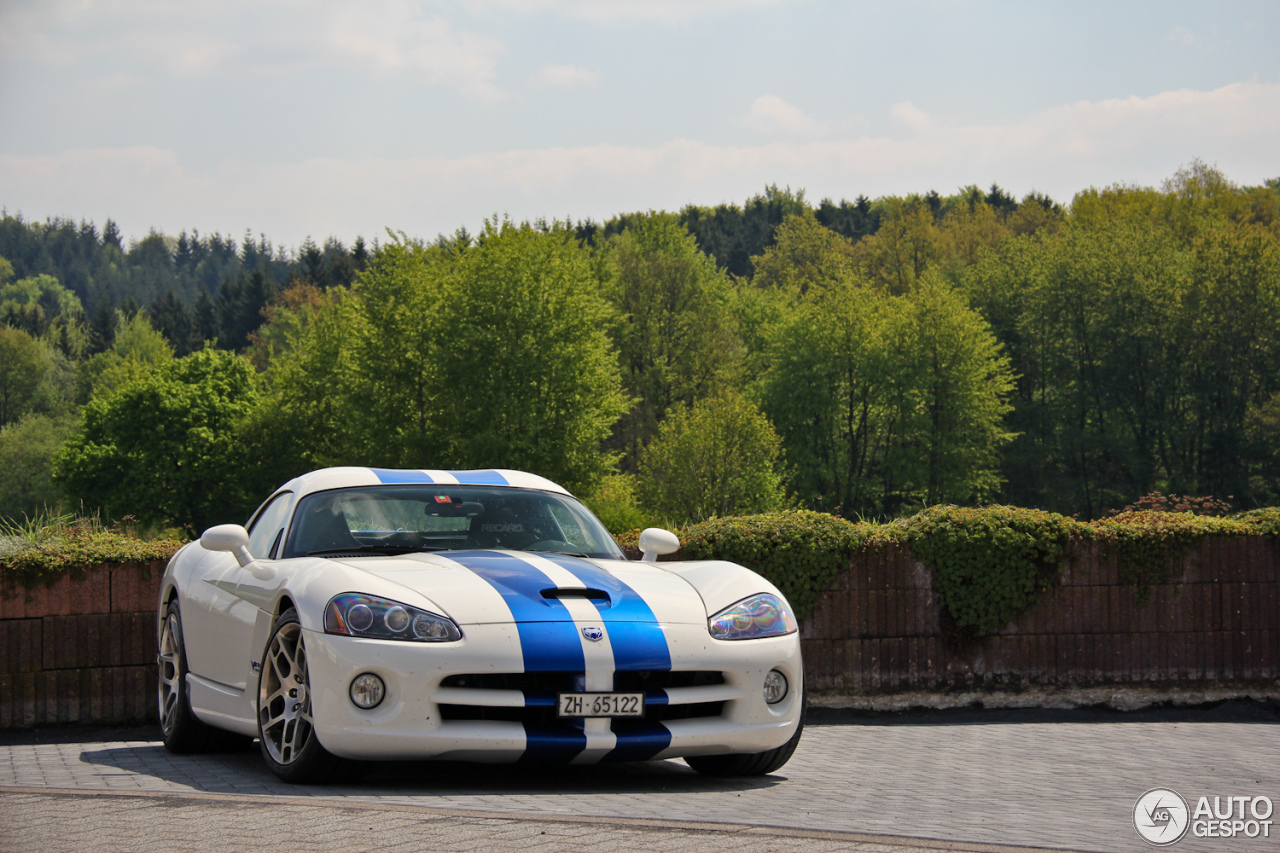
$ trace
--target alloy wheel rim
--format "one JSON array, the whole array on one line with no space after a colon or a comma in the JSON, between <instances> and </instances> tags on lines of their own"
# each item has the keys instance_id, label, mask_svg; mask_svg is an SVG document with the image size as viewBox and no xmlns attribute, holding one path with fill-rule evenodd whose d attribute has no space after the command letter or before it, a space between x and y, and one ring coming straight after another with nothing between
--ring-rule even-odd
<instances>
[{"instance_id":1,"label":"alloy wheel rim","mask_svg":"<svg viewBox=\"0 0 1280 853\"><path fill-rule=\"evenodd\" d=\"M258 715L262 742L272 759L281 766L295 762L311 737L312 723L306 656L300 628L297 624L287 624L273 635L264 660L259 685Z\"/></svg>"},{"instance_id":2,"label":"alloy wheel rim","mask_svg":"<svg viewBox=\"0 0 1280 853\"><path fill-rule=\"evenodd\" d=\"M180 687L179 656L177 618L176 614L170 613L165 620L161 635L158 659L158 688L159 710L163 734L171 735L176 724L179 707Z\"/></svg>"}]
</instances>

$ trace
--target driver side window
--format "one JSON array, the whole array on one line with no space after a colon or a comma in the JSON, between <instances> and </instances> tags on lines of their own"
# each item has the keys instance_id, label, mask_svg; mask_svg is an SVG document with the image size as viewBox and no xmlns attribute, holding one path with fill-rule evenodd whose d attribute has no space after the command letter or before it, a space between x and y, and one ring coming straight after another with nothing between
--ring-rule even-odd
<instances>
[{"instance_id":1,"label":"driver side window","mask_svg":"<svg viewBox=\"0 0 1280 853\"><path fill-rule=\"evenodd\" d=\"M275 544L285 521L292 497L292 493L282 493L273 499L259 514L249 532L249 551L256 559L275 558L277 554L269 553Z\"/></svg>"}]
</instances>

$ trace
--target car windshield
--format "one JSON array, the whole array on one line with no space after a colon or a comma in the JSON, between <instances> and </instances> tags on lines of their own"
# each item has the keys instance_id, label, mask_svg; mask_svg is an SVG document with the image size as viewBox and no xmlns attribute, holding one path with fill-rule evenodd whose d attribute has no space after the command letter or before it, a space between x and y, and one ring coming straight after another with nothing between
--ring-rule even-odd
<instances>
[{"instance_id":1,"label":"car windshield","mask_svg":"<svg viewBox=\"0 0 1280 853\"><path fill-rule=\"evenodd\" d=\"M548 552L607 559L624 559L618 547L599 521L578 501L566 495L526 489L461 485L385 485L314 492L299 501L282 556L381 554L470 549L502 549Z\"/></svg>"}]
</instances>

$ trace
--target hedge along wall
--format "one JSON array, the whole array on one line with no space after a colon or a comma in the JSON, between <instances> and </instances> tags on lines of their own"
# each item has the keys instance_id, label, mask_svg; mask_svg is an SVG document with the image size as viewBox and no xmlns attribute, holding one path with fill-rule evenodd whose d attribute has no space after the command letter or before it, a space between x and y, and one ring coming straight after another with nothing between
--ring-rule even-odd
<instances>
[{"instance_id":1,"label":"hedge along wall","mask_svg":"<svg viewBox=\"0 0 1280 853\"><path fill-rule=\"evenodd\" d=\"M1272 536L1209 537L1174 563L1171 576L1145 590L1121 580L1118 556L1103 543L1077 540L1068 543L1056 585L1049 585L1036 605L996 632L978 639L953 630L937 601L930 568L913 556L909 542L882 542L869 545L853 556L849 566L817 597L810 616L802 622L802 641L807 681L811 690L857 697L907 691L956 692L977 689L1017 691L1030 687L1154 686L1201 689L1230 685L1245 693L1251 685L1275 694L1280 676L1280 546Z\"/></svg>"},{"instance_id":2,"label":"hedge along wall","mask_svg":"<svg viewBox=\"0 0 1280 853\"><path fill-rule=\"evenodd\" d=\"M155 562L101 565L79 574L80 580L64 574L51 585L6 590L12 597L0 599L0 730L57 724L126 724L157 720L156 631L156 604L165 562Z\"/></svg>"}]
</instances>

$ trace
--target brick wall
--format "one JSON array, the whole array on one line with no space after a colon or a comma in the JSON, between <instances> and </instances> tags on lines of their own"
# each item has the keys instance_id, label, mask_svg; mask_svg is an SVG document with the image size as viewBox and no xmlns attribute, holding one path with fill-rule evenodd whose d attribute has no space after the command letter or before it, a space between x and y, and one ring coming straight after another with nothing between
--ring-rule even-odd
<instances>
[{"instance_id":1,"label":"brick wall","mask_svg":"<svg viewBox=\"0 0 1280 853\"><path fill-rule=\"evenodd\" d=\"M59 579L53 586L27 591L19 589L14 597L0 600L0 729L72 723L121 724L157 720L155 607L164 564L100 567L87 572L83 580Z\"/></svg>"},{"instance_id":2,"label":"brick wall","mask_svg":"<svg viewBox=\"0 0 1280 853\"><path fill-rule=\"evenodd\" d=\"M1066 561L1061 583L1033 609L998 634L965 646L944 640L929 571L905 547L889 546L861 553L820 598L802 629L807 684L814 690L866 696L907 691L958 691L976 688L1017 690L1026 686L1191 685L1280 680L1280 545L1270 538L1214 538L1183 560L1181 578L1154 590L1146 606L1136 605L1133 588L1119 583L1115 561L1104 559L1095 544L1079 543ZM67 579L0 602L0 729L72 723L121 724L156 720L155 607L163 564L99 568L77 581Z\"/></svg>"},{"instance_id":3,"label":"brick wall","mask_svg":"<svg viewBox=\"0 0 1280 853\"><path fill-rule=\"evenodd\" d=\"M1095 543L1078 543L1066 562L1060 584L1034 608L996 635L965 644L945 641L928 569L914 559L908 547L890 546L862 553L819 599L810 618L802 627L806 677L811 689L861 694L903 691L946 691L978 688L1015 689L1029 685L1077 686L1266 681L1280 678L1280 550L1276 541L1262 537L1210 539L1182 561L1182 574L1174 583L1154 588L1146 606L1136 604L1133 587L1120 584L1115 559L1105 559Z\"/></svg>"}]
</instances>

